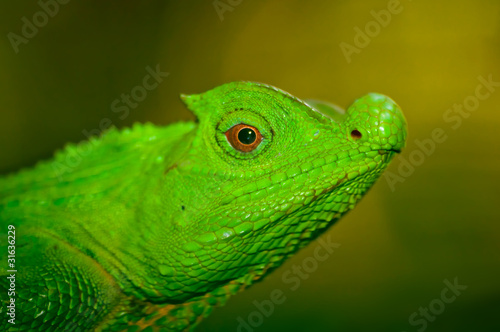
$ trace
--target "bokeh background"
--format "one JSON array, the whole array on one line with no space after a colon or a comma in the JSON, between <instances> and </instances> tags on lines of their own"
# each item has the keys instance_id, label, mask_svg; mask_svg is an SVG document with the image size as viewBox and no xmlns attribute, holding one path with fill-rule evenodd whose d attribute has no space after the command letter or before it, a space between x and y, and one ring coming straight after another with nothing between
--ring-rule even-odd
<instances>
[{"instance_id":1,"label":"bokeh background","mask_svg":"<svg viewBox=\"0 0 500 332\"><path fill-rule=\"evenodd\" d=\"M435 128L441 128L448 137L407 176L392 186L382 177L355 210L327 232L341 246L293 291L282 280L283 273L313 254L314 242L262 282L232 298L226 306L218 309L200 326L199 331L237 331L239 316L246 320L256 308L252 301L265 301L274 289L281 289L287 297L255 331L500 331L500 284L499 165L500 87L496 87L456 128L442 117L454 104L462 105L468 96L474 96L480 75L500 83L500 2L496 0L430 1L402 0L388 22L377 31L373 13L390 8L393 1L279 1L219 0L217 12L213 1L74 1L59 5L58 12L40 27L35 35L13 48L8 33L22 36L23 16L33 23L33 15L42 10L36 1L1 2L0 10L0 174L8 173L46 158L69 141L78 142L85 138L81 131L98 128L102 118L109 118L117 128L147 121L160 125L193 118L177 98L180 93L200 93L227 81L250 80L273 84L301 98L325 99L345 107L357 97L370 91L385 93L398 102L406 114L410 134L407 148L388 170L399 176L401 163L420 147L414 141L430 139ZM170 75L123 119L111 111L111 102L141 83L148 67L157 67ZM441 296L444 279L455 280L468 287L424 328L423 324L411 324L408 317ZM364 31L367 24L372 30L368 42L346 57L340 45L355 47L356 27Z\"/></svg>"}]
</instances>

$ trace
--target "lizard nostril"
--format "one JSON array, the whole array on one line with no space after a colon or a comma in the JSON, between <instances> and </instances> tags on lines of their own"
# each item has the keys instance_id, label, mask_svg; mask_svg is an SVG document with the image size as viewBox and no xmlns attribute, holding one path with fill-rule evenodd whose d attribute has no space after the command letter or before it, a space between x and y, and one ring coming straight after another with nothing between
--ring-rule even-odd
<instances>
[{"instance_id":1,"label":"lizard nostril","mask_svg":"<svg viewBox=\"0 0 500 332\"><path fill-rule=\"evenodd\" d=\"M362 135L361 132L360 132L356 129L355 129L351 131L351 137L356 140L360 139L361 137L362 139Z\"/></svg>"}]
</instances>

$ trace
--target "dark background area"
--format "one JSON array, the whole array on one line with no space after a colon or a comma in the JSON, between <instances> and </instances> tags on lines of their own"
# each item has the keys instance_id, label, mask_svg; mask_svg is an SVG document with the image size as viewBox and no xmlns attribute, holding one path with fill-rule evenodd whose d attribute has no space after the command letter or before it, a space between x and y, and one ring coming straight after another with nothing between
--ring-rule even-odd
<instances>
[{"instance_id":1,"label":"dark background area","mask_svg":"<svg viewBox=\"0 0 500 332\"><path fill-rule=\"evenodd\" d=\"M81 131L99 128L100 120L108 118L119 128L146 121L159 125L194 118L177 98L180 93L199 93L231 80L250 80L272 84L301 98L325 99L345 107L356 98L372 90L389 95L402 107L410 127L407 147L387 170L402 178L396 184L383 176L357 208L323 236L342 245L293 291L281 278L286 271L313 255L314 242L263 281L233 298L202 323L198 331L237 331L239 317L246 320L256 308L253 302L269 300L271 291L279 288L287 298L253 331L500 331L500 260L499 191L500 141L496 135L500 124L500 86L491 88L490 94L462 116L460 124L445 119L450 107L473 101L481 76L500 83L500 1L401 1L396 12L379 24L374 17L391 7L392 1L239 1L220 0L232 9L219 15L212 1L71 1L63 5L23 43L13 46L11 33L23 38L24 16L30 23L42 8L36 1L1 2L0 9L0 173L5 174L45 159L67 142L78 142L86 138ZM123 119L110 108L113 101L142 83L148 65L170 74ZM442 290L455 279L468 287L442 309L439 305ZM433 153L423 154L420 142L429 142L436 127L444 130L446 141L434 144ZM409 317L429 305L440 313L422 323L411 325ZM348 44L358 49L347 58L342 50ZM373 29L365 39L356 36L367 27ZM405 161L409 162L414 171L403 172Z\"/></svg>"}]
</instances>

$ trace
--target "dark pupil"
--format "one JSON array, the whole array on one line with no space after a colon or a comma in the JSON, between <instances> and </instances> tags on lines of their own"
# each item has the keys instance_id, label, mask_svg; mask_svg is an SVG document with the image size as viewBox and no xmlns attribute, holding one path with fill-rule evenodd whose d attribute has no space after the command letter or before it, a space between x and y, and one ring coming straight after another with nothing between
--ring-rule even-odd
<instances>
[{"instance_id":1,"label":"dark pupil","mask_svg":"<svg viewBox=\"0 0 500 332\"><path fill-rule=\"evenodd\" d=\"M238 134L238 139L241 143L246 145L251 144L256 140L256 134L252 129L248 128L243 128L245 129L240 130Z\"/></svg>"}]
</instances>

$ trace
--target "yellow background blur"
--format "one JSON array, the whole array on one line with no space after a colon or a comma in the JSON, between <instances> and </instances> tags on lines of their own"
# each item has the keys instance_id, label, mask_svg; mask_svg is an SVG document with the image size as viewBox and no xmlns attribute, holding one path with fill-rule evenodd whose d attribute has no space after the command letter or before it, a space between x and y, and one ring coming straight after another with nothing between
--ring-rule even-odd
<instances>
[{"instance_id":1,"label":"yellow background blur","mask_svg":"<svg viewBox=\"0 0 500 332\"><path fill-rule=\"evenodd\" d=\"M325 99L345 107L356 98L372 90L391 96L402 108L409 124L409 142L400 159L396 158L388 171L400 176L401 162L420 149L415 140L425 141L440 127L448 137L407 177L392 185L383 177L354 211L325 234L342 245L293 292L282 280L283 273L313 254L314 242L262 282L236 296L201 324L200 331L237 331L239 317L245 320L256 308L252 301L265 302L273 289L281 289L287 298L254 331L500 331L500 283L499 168L500 86L494 91L454 129L443 117L446 111L475 93L479 75L500 83L500 1L445 1L403 0L384 27L372 15L388 8L390 1L221 1L232 9L219 14L211 1L73 1L59 8L27 43L17 44L17 54L7 36L11 32L22 36L23 16L30 21L41 8L35 1L1 2L0 10L0 173L7 173L49 157L67 141L78 142L85 138L81 131L97 129L102 118L109 118L118 128L147 121L162 125L178 120L194 119L177 98L180 93L200 93L227 81L250 80L272 84L301 98ZM111 109L111 102L142 82L147 66L154 67L171 74L122 120ZM445 279L452 281L468 287L424 327L409 322L409 316L432 303L441 297ZM355 45L356 27L364 31L367 24L373 29L368 41L347 59L339 45Z\"/></svg>"}]
</instances>

